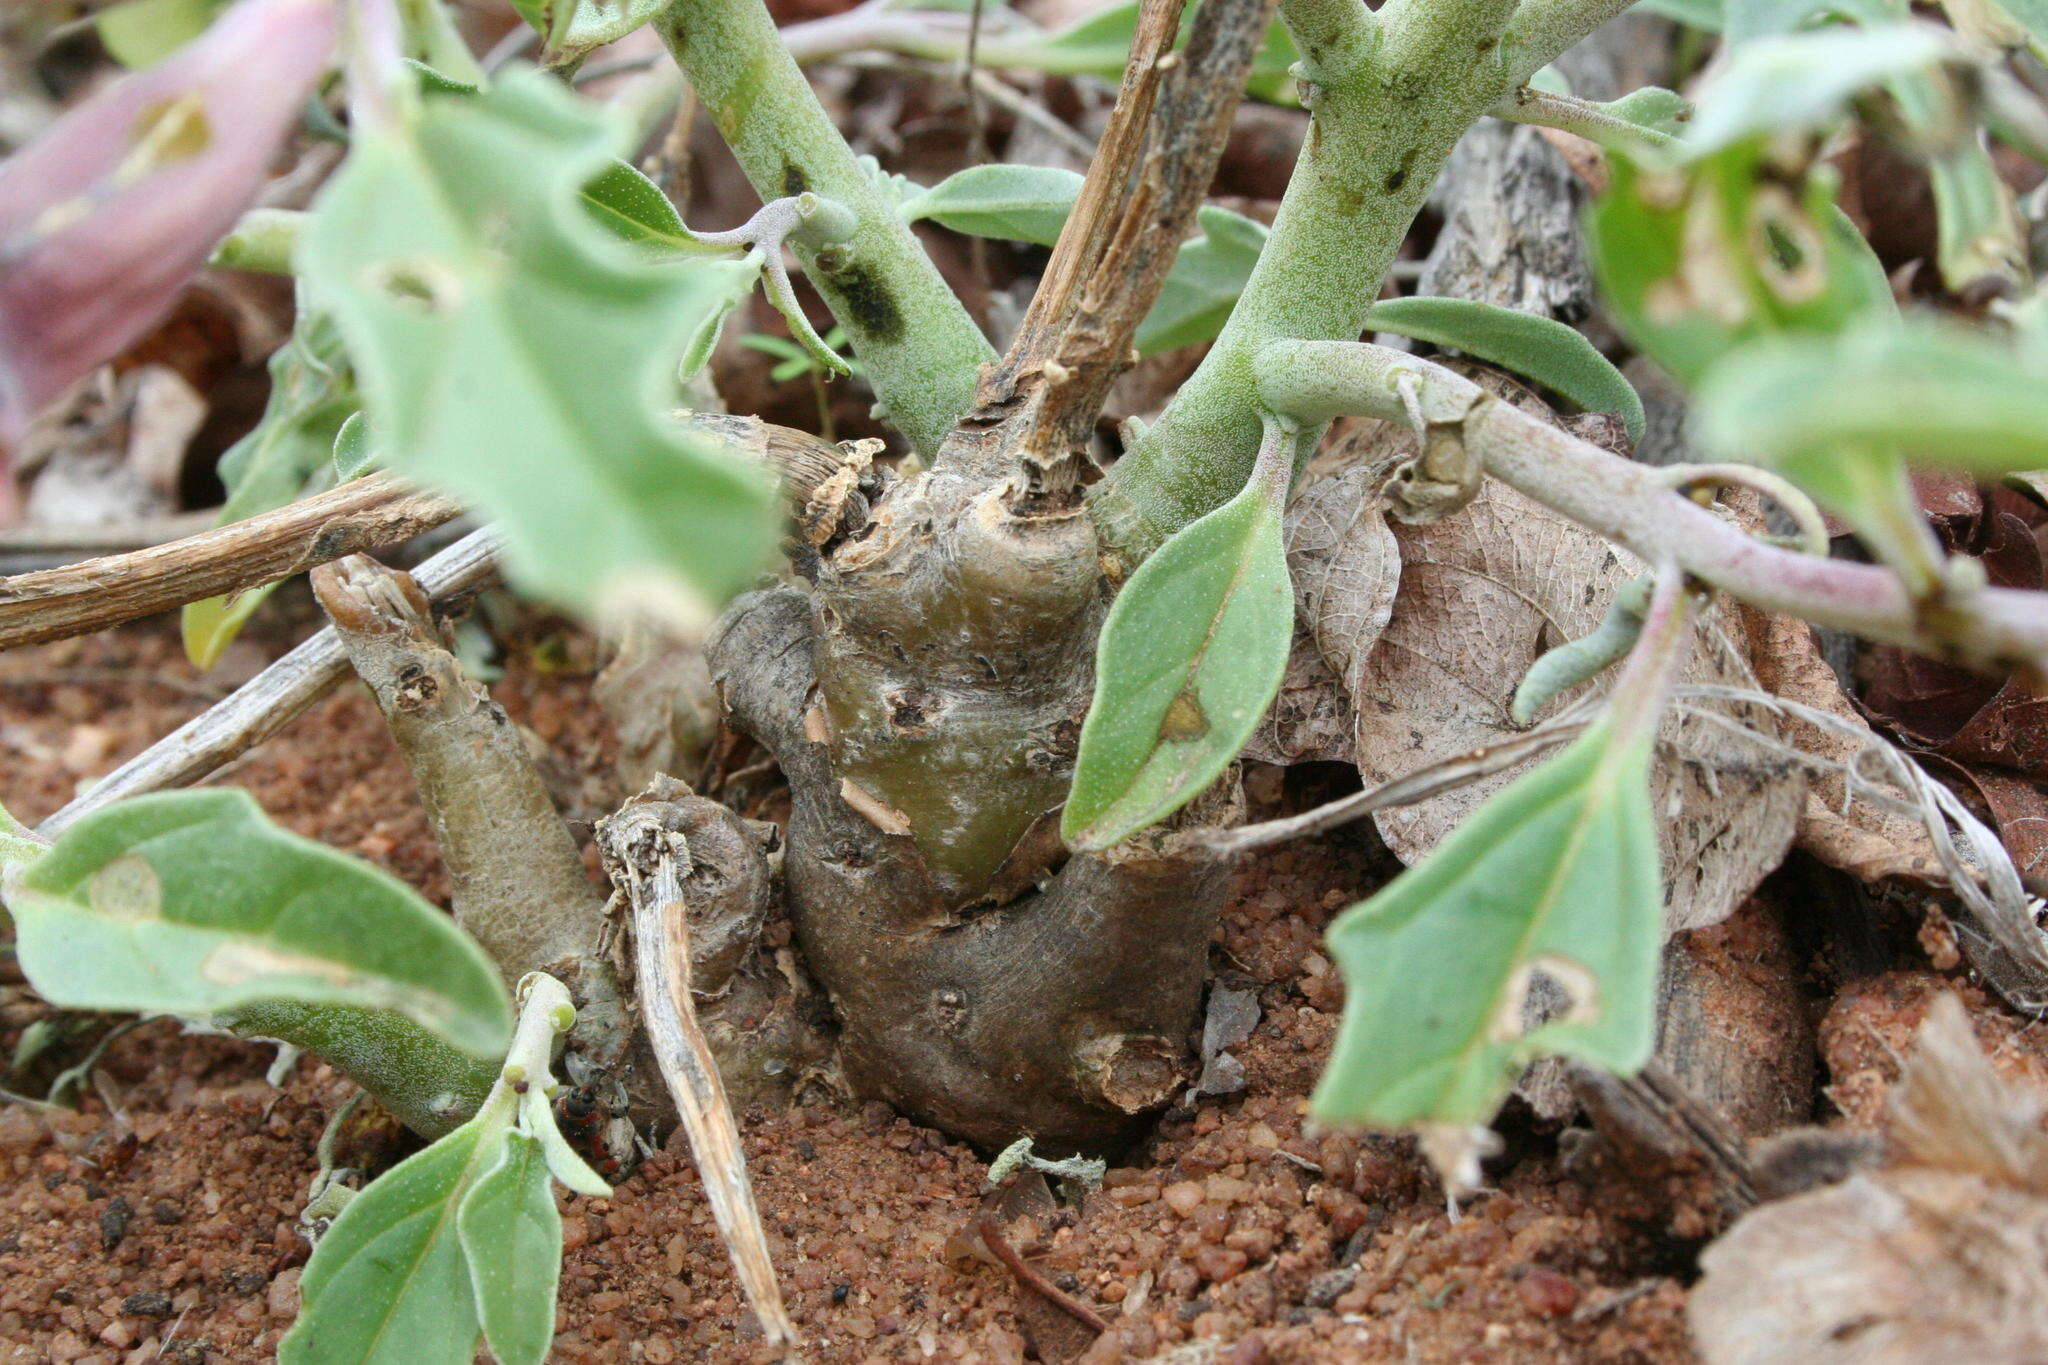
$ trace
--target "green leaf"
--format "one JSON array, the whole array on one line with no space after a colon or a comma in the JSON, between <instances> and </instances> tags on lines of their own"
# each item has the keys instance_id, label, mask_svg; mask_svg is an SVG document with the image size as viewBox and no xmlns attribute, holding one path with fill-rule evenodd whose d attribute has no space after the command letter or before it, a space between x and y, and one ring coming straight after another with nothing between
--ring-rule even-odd
<instances>
[{"instance_id":1,"label":"green leaf","mask_svg":"<svg viewBox=\"0 0 2048 1365\"><path fill-rule=\"evenodd\" d=\"M1836 0L1725 0L1723 35L1729 45L1747 43L1757 39L1798 31L1813 21L1834 14L1837 9Z\"/></svg>"},{"instance_id":2,"label":"green leaf","mask_svg":"<svg viewBox=\"0 0 2048 1365\"><path fill-rule=\"evenodd\" d=\"M1835 28L1761 38L1738 47L1701 95L1696 115L1683 139L1687 156L1700 157L1763 134L1812 129L1834 118L1852 96L1893 77L1931 70L1952 54L1952 43L1937 29L1902 25L1867 29Z\"/></svg>"},{"instance_id":3,"label":"green leaf","mask_svg":"<svg viewBox=\"0 0 2048 1365\"><path fill-rule=\"evenodd\" d=\"M102 43L114 59L132 70L151 66L206 30L228 0L125 0L98 13L94 19Z\"/></svg>"},{"instance_id":4,"label":"green leaf","mask_svg":"<svg viewBox=\"0 0 2048 1365\"><path fill-rule=\"evenodd\" d=\"M750 253L742 258L704 262L696 267L697 274L706 286L708 303L687 335L683 355L678 365L678 376L685 383L698 375L709 361L725 325L731 317L751 296L763 275L763 259L759 253Z\"/></svg>"},{"instance_id":5,"label":"green leaf","mask_svg":"<svg viewBox=\"0 0 2048 1365\"><path fill-rule=\"evenodd\" d=\"M950 229L977 236L1027 242L1047 247L1054 245L1083 184L1083 177L1073 171L1049 167L987 163L957 172L899 207L905 222L932 220Z\"/></svg>"},{"instance_id":6,"label":"green leaf","mask_svg":"<svg viewBox=\"0 0 2048 1365\"><path fill-rule=\"evenodd\" d=\"M336 433L331 452L332 464L337 481L345 482L365 474L383 463L383 457L374 440L369 424L359 410L349 416Z\"/></svg>"},{"instance_id":7,"label":"green leaf","mask_svg":"<svg viewBox=\"0 0 2048 1365\"><path fill-rule=\"evenodd\" d=\"M405 54L433 79L454 85L476 87L485 84L485 75L442 0L397 0Z\"/></svg>"},{"instance_id":8,"label":"green leaf","mask_svg":"<svg viewBox=\"0 0 2048 1365\"><path fill-rule=\"evenodd\" d=\"M1392 332L1435 345L1455 348L1475 358L1513 371L1548 387L1586 411L1619 414L1631 442L1641 440L1645 418L1640 398L1622 374L1578 331L1553 319L1468 300L1419 296L1378 302L1368 311L1366 329Z\"/></svg>"},{"instance_id":9,"label":"green leaf","mask_svg":"<svg viewBox=\"0 0 2048 1365\"><path fill-rule=\"evenodd\" d=\"M481 1332L477 1303L457 1223L463 1196L483 1174L501 1166L510 1143L507 1106L493 1104L469 1122L387 1172L353 1198L318 1243L301 1279L302 1313L278 1348L281 1365L469 1365Z\"/></svg>"},{"instance_id":10,"label":"green leaf","mask_svg":"<svg viewBox=\"0 0 2048 1365\"><path fill-rule=\"evenodd\" d=\"M219 458L218 472L228 492L218 524L226 525L282 506L328 485L332 454L342 423L357 411L358 401L340 334L327 314L316 309L303 309L293 333L269 362L271 392L259 424ZM180 615L185 651L196 667L210 668L277 584L269 584L188 604Z\"/></svg>"},{"instance_id":11,"label":"green leaf","mask_svg":"<svg viewBox=\"0 0 2048 1365\"><path fill-rule=\"evenodd\" d=\"M46 851L47 845L7 810L0 805L0 874L4 874L9 868L31 862Z\"/></svg>"},{"instance_id":12,"label":"green leaf","mask_svg":"<svg viewBox=\"0 0 2048 1365\"><path fill-rule=\"evenodd\" d=\"M551 62L573 59L624 37L647 23L667 6L668 0L514 0L514 7L544 37Z\"/></svg>"},{"instance_id":13,"label":"green leaf","mask_svg":"<svg viewBox=\"0 0 2048 1365\"><path fill-rule=\"evenodd\" d=\"M1718 367L1699 393L1693 422L1700 442L1723 458L1740 458L1777 467L1826 501L1843 502L1842 470L1863 451L1904 452L1912 464L1957 470L1986 480L2048 466L2048 371L2027 362L1989 336L1954 325L1867 326L1835 338L1796 338L1751 348Z\"/></svg>"},{"instance_id":14,"label":"green leaf","mask_svg":"<svg viewBox=\"0 0 2048 1365\"><path fill-rule=\"evenodd\" d=\"M418 77L418 88L423 95L471 95L481 92L482 81L472 82L455 78L416 58L406 58L406 65Z\"/></svg>"},{"instance_id":15,"label":"green leaf","mask_svg":"<svg viewBox=\"0 0 2048 1365\"><path fill-rule=\"evenodd\" d=\"M615 159L581 187L582 198L596 220L621 239L657 248L662 252L689 255L712 254L690 236L671 201L652 180L626 162Z\"/></svg>"},{"instance_id":16,"label":"green leaf","mask_svg":"<svg viewBox=\"0 0 2048 1365\"><path fill-rule=\"evenodd\" d=\"M555 1123L552 1109L547 1098L538 1087L531 1087L519 1098L519 1113L522 1130L538 1140L545 1167L555 1179L572 1191L598 1198L610 1198L614 1190L574 1150L561 1135Z\"/></svg>"},{"instance_id":17,"label":"green leaf","mask_svg":"<svg viewBox=\"0 0 2048 1365\"><path fill-rule=\"evenodd\" d=\"M1082 729L1075 775L1062 820L1062 835L1078 849L1104 849L1172 814L1207 787L1240 752L1281 685L1292 635L1293 601L1282 541L1281 516L1290 472L1285 441L1266 456L1243 491L1222 506L1180 530L1145 561L1117 595L1098 640L1096 693Z\"/></svg>"},{"instance_id":18,"label":"green leaf","mask_svg":"<svg viewBox=\"0 0 2048 1365\"><path fill-rule=\"evenodd\" d=\"M1637 8L1646 13L1656 14L1693 28L1708 32L1720 32L1724 22L1724 0L1641 0Z\"/></svg>"},{"instance_id":19,"label":"green leaf","mask_svg":"<svg viewBox=\"0 0 2048 1365\"><path fill-rule=\"evenodd\" d=\"M1599 106L1608 115L1668 136L1678 136L1683 133L1693 114L1693 103L1674 91L1660 87L1645 86Z\"/></svg>"},{"instance_id":20,"label":"green leaf","mask_svg":"<svg viewBox=\"0 0 2048 1365\"><path fill-rule=\"evenodd\" d=\"M125 801L83 818L15 879L10 896L22 968L39 994L60 1007L207 1016L276 1001L363 1007L400 1014L455 1048L479 1057L501 1056L509 1040L511 1011L504 987L486 956L453 922L392 876L320 844L277 829L243 790L221 789L154 794Z\"/></svg>"},{"instance_id":21,"label":"green leaf","mask_svg":"<svg viewBox=\"0 0 2048 1365\"><path fill-rule=\"evenodd\" d=\"M1569 1054L1625 1074L1642 1065L1652 1048L1658 955L1662 936L1661 887L1648 788L1652 733L1621 742L1603 722L1558 755L1493 796L1421 862L1338 919L1329 932L1330 949L1346 980L1347 999L1334 1053L1311 1104L1324 1121L1382 1126L1474 1125L1489 1119L1526 1063L1541 1055ZM1521 1006L1540 979L1562 989L1567 1004L1560 1016L1525 1032Z\"/></svg>"},{"instance_id":22,"label":"green leaf","mask_svg":"<svg viewBox=\"0 0 2048 1365\"><path fill-rule=\"evenodd\" d=\"M456 1224L485 1340L500 1365L539 1365L546 1360L555 1332L556 1292L563 1246L561 1219L551 1193L549 1169L539 1140L522 1133L509 1134L498 1163L480 1176L461 1199Z\"/></svg>"},{"instance_id":23,"label":"green leaf","mask_svg":"<svg viewBox=\"0 0 2048 1365\"><path fill-rule=\"evenodd\" d=\"M546 75L514 72L477 96L426 98L413 127L366 131L321 198L300 252L307 279L334 314L354 356L369 418L388 444L393 469L479 505L506 531L511 577L540 596L605 621L650 616L684 631L703 628L717 607L764 568L776 540L775 496L764 473L729 448L687 433L658 415L678 399L677 361L727 299L726 281L703 260L654 263L592 222L581 190L609 166L607 122Z\"/></svg>"},{"instance_id":24,"label":"green leaf","mask_svg":"<svg viewBox=\"0 0 2048 1365\"><path fill-rule=\"evenodd\" d=\"M1148 355L1209 341L1219 332L1241 294L1269 233L1256 221L1218 206L1204 206L1197 211L1198 234L1181 245L1158 298L1135 336L1140 352ZM962 233L1053 246L1083 182L1077 173L1051 168L996 164L971 168L901 202L906 221L930 220Z\"/></svg>"},{"instance_id":25,"label":"green leaf","mask_svg":"<svg viewBox=\"0 0 2048 1365\"><path fill-rule=\"evenodd\" d=\"M1588 215L1589 247L1603 298L1631 342L1687 385L1697 384L1716 361L1761 337L1787 333L1832 333L1862 315L1891 316L1895 310L1888 282L1873 253L1833 201L1834 179L1824 167L1810 171L1803 188L1786 184L1782 170L1767 170L1760 147L1748 141L1683 167L1642 169L1623 157L1612 158L1610 184Z\"/></svg>"},{"instance_id":26,"label":"green leaf","mask_svg":"<svg viewBox=\"0 0 2048 1365\"><path fill-rule=\"evenodd\" d=\"M1181 245L1155 304L1137 331L1135 341L1142 354L1154 354L1211 340L1220 331L1242 293L1268 236L1268 229L1251 219L1216 206L1204 206L1196 212L1200 234Z\"/></svg>"}]
</instances>

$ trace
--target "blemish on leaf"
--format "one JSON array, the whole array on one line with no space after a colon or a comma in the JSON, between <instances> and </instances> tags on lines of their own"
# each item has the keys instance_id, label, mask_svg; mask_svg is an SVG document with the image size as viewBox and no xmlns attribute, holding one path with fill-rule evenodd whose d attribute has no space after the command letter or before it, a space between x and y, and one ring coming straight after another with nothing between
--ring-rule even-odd
<instances>
[{"instance_id":1,"label":"blemish on leaf","mask_svg":"<svg viewBox=\"0 0 2048 1365\"><path fill-rule=\"evenodd\" d=\"M1209 730L1209 723L1203 708L1192 692L1184 690L1170 703L1160 728L1160 739L1171 742L1186 742L1202 737Z\"/></svg>"},{"instance_id":2,"label":"blemish on leaf","mask_svg":"<svg viewBox=\"0 0 2048 1365\"><path fill-rule=\"evenodd\" d=\"M1499 1008L1488 1031L1489 1040L1498 1043L1515 1042L1536 1027L1550 1023L1588 1023L1597 1021L1601 1013L1597 978L1581 963L1558 954L1545 952L1517 965L1499 1002ZM1534 1003L1541 1016L1533 1017L1527 1006Z\"/></svg>"},{"instance_id":3,"label":"blemish on leaf","mask_svg":"<svg viewBox=\"0 0 2048 1365\"><path fill-rule=\"evenodd\" d=\"M461 302L462 286L459 274L440 263L424 256L381 261L370 272L369 283L391 301L411 311L423 314L438 314L453 310Z\"/></svg>"},{"instance_id":4,"label":"blemish on leaf","mask_svg":"<svg viewBox=\"0 0 2048 1365\"><path fill-rule=\"evenodd\" d=\"M141 855L127 854L110 861L93 874L88 886L88 898L95 911L109 918L126 921L138 921L162 918L162 884L154 868Z\"/></svg>"},{"instance_id":5,"label":"blemish on leaf","mask_svg":"<svg viewBox=\"0 0 2048 1365\"><path fill-rule=\"evenodd\" d=\"M347 985L357 980L356 975L335 962L302 954L288 953L245 940L225 943L209 952L200 963L201 974L209 981L221 985L234 985L268 976L294 975L315 977L337 985Z\"/></svg>"}]
</instances>

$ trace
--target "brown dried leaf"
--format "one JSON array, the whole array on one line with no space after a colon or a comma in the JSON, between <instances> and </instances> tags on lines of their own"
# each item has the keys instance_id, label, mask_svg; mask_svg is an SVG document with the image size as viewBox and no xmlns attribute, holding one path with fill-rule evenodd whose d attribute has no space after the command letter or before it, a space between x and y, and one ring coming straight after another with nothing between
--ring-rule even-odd
<instances>
[{"instance_id":1,"label":"brown dried leaf","mask_svg":"<svg viewBox=\"0 0 2048 1365\"><path fill-rule=\"evenodd\" d=\"M1615 589L1643 569L1603 540L1498 481L1489 481L1465 511L1432 525L1394 527L1404 569L1392 619L1356 677L1358 766L1367 787L1519 733L1508 717L1508 701L1537 656L1596 627ZM1765 742L1693 715L1665 722L1652 792L1666 878L1667 927L1676 932L1725 919L1784 857L1806 789L1803 775ZM1376 818L1391 849L1406 862L1415 862L1486 799L1523 771L1516 768L1414 807L1382 811ZM1702 614L1682 681L1737 687L1754 685L1731 609L1718 604ZM1777 722L1755 711L1728 713L1752 729L1775 738Z\"/></svg>"},{"instance_id":2,"label":"brown dried leaf","mask_svg":"<svg viewBox=\"0 0 2048 1365\"><path fill-rule=\"evenodd\" d=\"M1978 1045L1960 1002L1945 996L1930 1013L1893 1101L1888 1137L1898 1165L1765 1206L1749 1214L1701 1256L1703 1274L1687 1310L1696 1345L1707 1365L1745 1365L1794 1360L1820 1365L1899 1365L1948 1358L2011 1361L2048 1359L2048 1139L2040 1130L2043 1096L2013 1091L1998 1079Z\"/></svg>"},{"instance_id":3,"label":"brown dried leaf","mask_svg":"<svg viewBox=\"0 0 2048 1365\"><path fill-rule=\"evenodd\" d=\"M1796 831L1800 847L1829 865L1869 883L1897 876L1930 886L1945 885L1945 876L1922 822L1846 796L1844 776L1837 773L1812 776ZM1846 696L1834 672L1821 657L1810 628L1804 622L1745 608L1751 662L1763 690L1835 716L1870 736L1865 743L1790 716L1783 723L1784 736L1804 752L1839 765L1851 765L1864 747L1885 742L1873 734Z\"/></svg>"},{"instance_id":4,"label":"brown dried leaf","mask_svg":"<svg viewBox=\"0 0 2048 1365\"><path fill-rule=\"evenodd\" d=\"M1392 615L1401 570L1398 547L1386 521L1376 469L1355 464L1309 484L1296 495L1285 516L1284 531L1297 611L1296 632L1281 690L1245 757L1275 762L1349 761L1353 756L1350 696L1356 694L1366 659Z\"/></svg>"}]
</instances>

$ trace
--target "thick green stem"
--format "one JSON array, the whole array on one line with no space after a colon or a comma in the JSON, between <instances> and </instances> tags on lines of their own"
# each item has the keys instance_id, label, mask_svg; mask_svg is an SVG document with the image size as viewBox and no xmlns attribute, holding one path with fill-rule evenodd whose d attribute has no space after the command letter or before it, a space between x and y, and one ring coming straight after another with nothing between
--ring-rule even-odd
<instances>
[{"instance_id":1,"label":"thick green stem","mask_svg":"<svg viewBox=\"0 0 2048 1365\"><path fill-rule=\"evenodd\" d=\"M794 243L805 271L849 334L866 377L878 395L881 415L902 431L920 453L931 456L972 401L978 367L996 353L826 116L760 0L676 0L658 22L659 31L764 201L812 191L853 209L859 224L849 245L820 252Z\"/></svg>"},{"instance_id":2,"label":"thick green stem","mask_svg":"<svg viewBox=\"0 0 2048 1365\"><path fill-rule=\"evenodd\" d=\"M1166 537L1241 489L1256 457L1262 430L1252 364L1261 346L1282 339L1354 340L1360 333L1389 267L1449 153L1465 130L1533 71L1621 8L1627 0L1531 0L1518 14L1512 0L1390 0L1376 15L1347 0L1284 0L1282 14L1302 55L1303 99L1314 121L1264 251L1227 325L1204 362L1160 419L1124 456L1096 496L1094 512L1105 539L1130 559L1141 558ZM1314 449L1321 427L1304 428L1298 454Z\"/></svg>"}]
</instances>

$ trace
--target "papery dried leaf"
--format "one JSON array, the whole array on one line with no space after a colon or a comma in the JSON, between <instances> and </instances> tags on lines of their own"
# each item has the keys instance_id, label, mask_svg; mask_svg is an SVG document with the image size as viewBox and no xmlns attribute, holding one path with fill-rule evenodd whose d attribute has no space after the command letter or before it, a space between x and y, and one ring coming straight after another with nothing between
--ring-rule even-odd
<instances>
[{"instance_id":1,"label":"papery dried leaf","mask_svg":"<svg viewBox=\"0 0 2048 1365\"><path fill-rule=\"evenodd\" d=\"M0 441L16 441L35 411L133 342L158 320L257 193L279 143L326 64L336 26L329 0L245 0L228 11L209 32L154 68L125 77L66 115L0 168Z\"/></svg>"},{"instance_id":2,"label":"papery dried leaf","mask_svg":"<svg viewBox=\"0 0 2048 1365\"><path fill-rule=\"evenodd\" d=\"M1950 1358L2014 1362L2048 1359L2048 1138L2038 1127L2045 1097L2006 1086L1992 1071L1960 1002L1946 994L1931 1008L1892 1100L1887 1131L1895 1165L1757 1208L1701 1255L1703 1277L1690 1296L1688 1315L1696 1346L1707 1365L1755 1365L1787 1361L1826 1365L1905 1365Z\"/></svg>"},{"instance_id":3,"label":"papery dried leaf","mask_svg":"<svg viewBox=\"0 0 2048 1365\"><path fill-rule=\"evenodd\" d=\"M1367 657L1392 618L1401 571L1400 549L1388 525L1374 470L1355 466L1300 490L1286 513L1285 534L1297 608L1326 662L1349 693L1358 692Z\"/></svg>"},{"instance_id":4,"label":"papery dried leaf","mask_svg":"<svg viewBox=\"0 0 2048 1365\"><path fill-rule=\"evenodd\" d=\"M1294 498L1285 516L1284 532L1297 616L1295 636L1281 690L1244 756L1279 763L1351 760L1354 748L1350 698L1368 653L1391 617L1400 571L1399 550L1385 519L1375 471L1362 463L1309 483Z\"/></svg>"},{"instance_id":5,"label":"papery dried leaf","mask_svg":"<svg viewBox=\"0 0 2048 1365\"><path fill-rule=\"evenodd\" d=\"M1945 875L1922 822L1851 796L1840 772L1812 774L1797 825L1798 845L1825 863L1869 883L1899 876L1927 885L1941 885ZM1860 717L1817 648L1811 628L1801 621L1744 607L1751 662L1763 690L1834 716L1868 736L1863 742L1792 716L1781 721L1783 735L1803 752L1843 767L1853 767L1863 747L1886 744Z\"/></svg>"},{"instance_id":6,"label":"papery dried leaf","mask_svg":"<svg viewBox=\"0 0 2048 1365\"><path fill-rule=\"evenodd\" d=\"M2048 1196L2048 1135L2040 1127L2048 1096L2007 1084L1992 1067L1972 1029L1965 1007L1954 994L1944 993L1932 1003L1892 1095L1888 1121L1889 1136L1899 1159L1926 1167L1972 1174Z\"/></svg>"},{"instance_id":7,"label":"papery dried leaf","mask_svg":"<svg viewBox=\"0 0 2048 1365\"><path fill-rule=\"evenodd\" d=\"M1489 481L1467 509L1434 525L1394 527L1404 569L1392 619L1357 675L1358 764L1368 788L1423 766L1521 733L1508 718L1508 703L1524 672L1547 649L1585 635L1598 624L1615 589L1644 570L1603 540L1498 481ZM1675 932L1725 919L1784 857L1803 798L1805 778L1781 753L1735 728L1701 719L1672 717L1663 726L1651 794L1666 879L1666 927ZM1380 812L1376 818L1391 849L1406 862L1416 862L1486 798L1524 771L1518 767L1417 806ZM1702 612L1680 684L1754 685L1728 606ZM1776 735L1776 722L1755 710L1727 714L1766 736Z\"/></svg>"},{"instance_id":8,"label":"papery dried leaf","mask_svg":"<svg viewBox=\"0 0 2048 1365\"><path fill-rule=\"evenodd\" d=\"M2048 1201L1959 1174L1918 1169L1884 1176L1864 1176L1765 1206L1748 1215L1701 1256L1704 1277L1689 1298L1688 1317L1695 1345L1706 1365L1918 1365L1948 1359L2013 1362L2048 1359Z\"/></svg>"}]
</instances>

